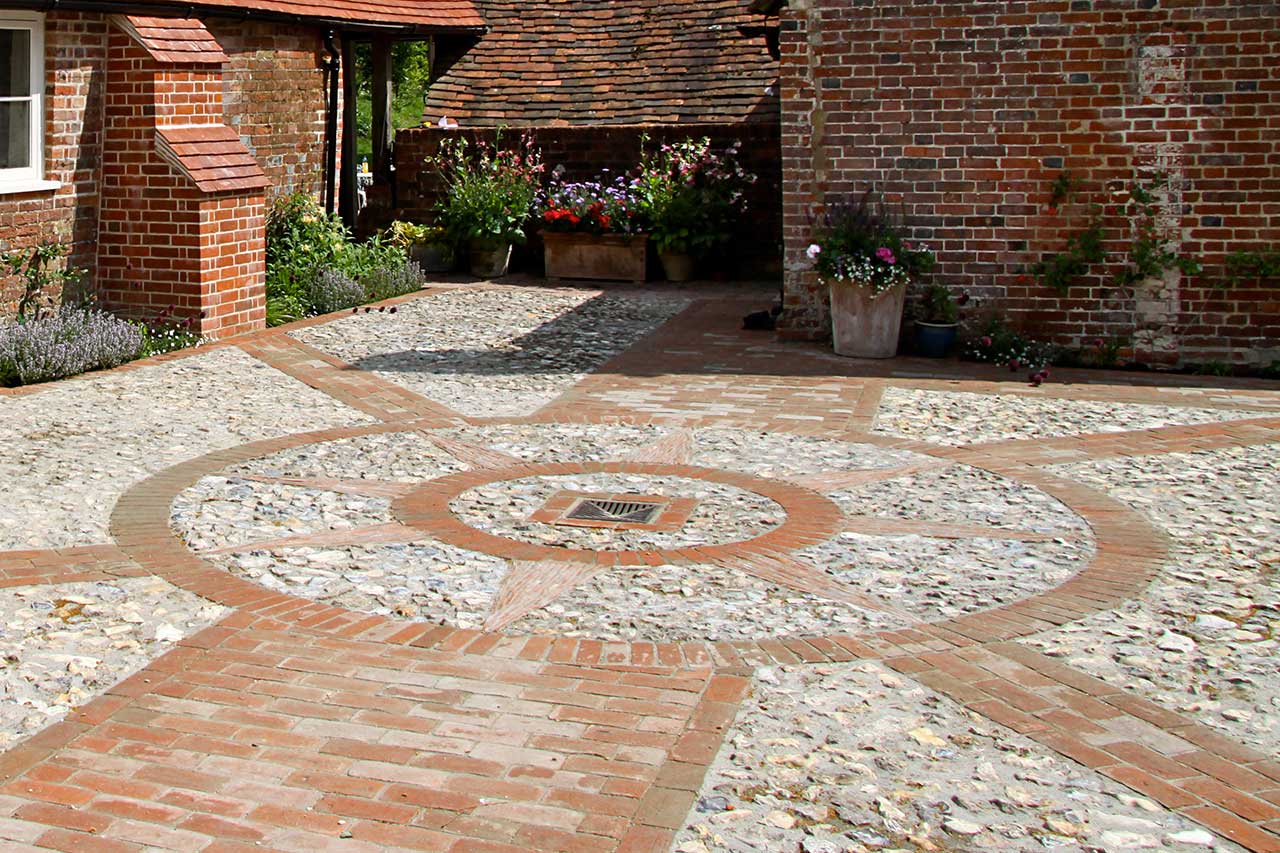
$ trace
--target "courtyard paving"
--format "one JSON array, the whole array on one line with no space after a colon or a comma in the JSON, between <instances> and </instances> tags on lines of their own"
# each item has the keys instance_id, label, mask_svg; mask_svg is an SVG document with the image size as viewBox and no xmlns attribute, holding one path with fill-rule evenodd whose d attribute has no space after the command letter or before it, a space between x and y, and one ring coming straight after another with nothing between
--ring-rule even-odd
<instances>
[{"instance_id":1,"label":"courtyard paving","mask_svg":"<svg viewBox=\"0 0 1280 853\"><path fill-rule=\"evenodd\" d=\"M768 304L772 293L746 287L553 289L536 284L440 285L368 310L296 324L99 374L0 395L0 650L7 670L0 704L0 850L667 851L1280 851L1280 383L1068 371L1035 389L994 368L910 359L863 363L740 329L741 315Z\"/></svg>"}]
</instances>

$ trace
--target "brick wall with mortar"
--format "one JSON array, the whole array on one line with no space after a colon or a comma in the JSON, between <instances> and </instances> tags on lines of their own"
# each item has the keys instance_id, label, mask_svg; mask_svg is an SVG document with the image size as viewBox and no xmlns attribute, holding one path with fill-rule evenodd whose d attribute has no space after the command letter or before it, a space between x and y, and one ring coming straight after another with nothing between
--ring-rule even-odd
<instances>
[{"instance_id":1,"label":"brick wall with mortar","mask_svg":"<svg viewBox=\"0 0 1280 853\"><path fill-rule=\"evenodd\" d=\"M548 170L564 164L568 180L594 179L605 168L618 175L634 168L640 159L640 136L647 133L655 145L670 141L707 136L719 150L739 140L743 144L739 157L744 167L759 177L747 193L747 206L725 255L726 274L753 279L774 277L780 272L781 246L781 176L778 126L773 123L743 123L722 125L553 127L531 128ZM396 138L398 208L394 215L416 221L430 221L442 191L437 174L423 162L436 154L442 139L456 134L493 141L494 129L444 130L426 127L398 131ZM522 131L518 127L503 130L504 138L516 140Z\"/></svg>"},{"instance_id":2,"label":"brick wall with mortar","mask_svg":"<svg viewBox=\"0 0 1280 853\"><path fill-rule=\"evenodd\" d=\"M50 12L45 19L46 65L46 178L62 183L57 190L0 195L0 249L26 248L47 240L71 245L68 264L88 271L83 283L88 290L95 288L99 223L99 192L103 155L103 125L106 100L108 19L95 13ZM222 102L226 123L236 129L272 180L269 196L296 191L320 194L323 171L324 133L324 74L320 65L322 54L321 32L315 28L214 18L205 22L230 57L224 71ZM155 225L157 259L166 254L165 247L181 227L193 227L199 223L199 211L191 211L187 218ZM0 277L0 318L11 315L23 290L20 279ZM127 288L119 273L102 280L113 298ZM141 312L152 316L170 303L149 303ZM158 181L177 173L167 166L154 177ZM180 267L190 263L179 250L172 253Z\"/></svg>"},{"instance_id":3,"label":"brick wall with mortar","mask_svg":"<svg viewBox=\"0 0 1280 853\"><path fill-rule=\"evenodd\" d=\"M939 250L939 279L957 291L966 290L1029 331L1070 345L1097 338L1132 337L1136 358L1154 364L1212 360L1263 364L1280 357L1280 284L1220 288L1225 253L1274 247L1280 238L1280 5L1236 0L1174 0L1157 3L1051 0L994 4L972 0L923 4L796 0L782 14L782 110L787 336L819 338L827 334L826 300L803 254L822 204L849 197L872 185L901 200L915 233ZM1206 263L1205 274L1189 279L1173 273L1127 294L1114 292L1110 280L1132 243L1122 208L1125 189L1135 177L1160 184L1160 227L1182 250ZM1067 234L1084 226L1094 204L1102 206L1108 237L1109 260L1062 296L1024 276L1032 263L1062 249ZM1050 185L1064 168L1083 182L1075 202L1049 210Z\"/></svg>"},{"instance_id":4,"label":"brick wall with mortar","mask_svg":"<svg viewBox=\"0 0 1280 853\"><path fill-rule=\"evenodd\" d=\"M320 196L323 190L326 78L321 62L325 55L320 29L217 18L208 18L205 24L230 59L224 70L226 123L237 131L272 181L269 198L298 191Z\"/></svg>"},{"instance_id":5,"label":"brick wall with mortar","mask_svg":"<svg viewBox=\"0 0 1280 853\"><path fill-rule=\"evenodd\" d=\"M262 327L265 322L263 200L261 194L211 195L196 188L190 179L158 154L155 142L157 126L220 125L223 117L221 67L161 66L125 32L114 27L108 35L107 87L99 215L96 291L102 303L116 312L145 319L187 320L204 335L217 337Z\"/></svg>"},{"instance_id":6,"label":"brick wall with mortar","mask_svg":"<svg viewBox=\"0 0 1280 853\"><path fill-rule=\"evenodd\" d=\"M102 116L105 89L107 24L104 17L94 14L59 12L46 15L45 26L47 84L45 98L46 128L45 177L62 185L56 190L0 195L0 249L23 249L48 241L70 245L68 265L88 270L88 282L92 282L97 227L98 173L102 141ZM12 313L23 291L20 279L0 277L0 318Z\"/></svg>"}]
</instances>

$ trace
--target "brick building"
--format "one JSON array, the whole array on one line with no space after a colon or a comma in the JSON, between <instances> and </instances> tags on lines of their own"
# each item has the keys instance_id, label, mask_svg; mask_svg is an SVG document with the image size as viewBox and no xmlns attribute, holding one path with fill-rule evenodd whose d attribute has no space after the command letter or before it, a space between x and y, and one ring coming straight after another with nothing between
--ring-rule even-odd
<instances>
[{"instance_id":1,"label":"brick building","mask_svg":"<svg viewBox=\"0 0 1280 853\"><path fill-rule=\"evenodd\" d=\"M756 9L780 15L787 335L820 338L828 328L826 299L805 256L814 217L825 205L874 187L901 201L916 233L940 252L939 279L957 291L966 290L1032 333L1068 344L1102 338L1129 341L1137 359L1155 364L1214 361L1265 364L1280 358L1280 281L1228 282L1223 259L1232 252L1262 252L1280 247L1280 3L1245 0L1023 0L1001 3L961 0L923 3L835 0L761 0ZM1152 188L1156 201L1155 229L1168 246L1203 263L1204 273L1189 277L1174 271L1117 289L1114 279L1135 243L1135 222L1123 209L1133 182ZM1095 211L1102 217L1108 256L1060 294L1034 275L1036 262L1064 251L1068 237L1085 229ZM1071 191L1055 200L1054 180Z\"/></svg>"},{"instance_id":2,"label":"brick building","mask_svg":"<svg viewBox=\"0 0 1280 853\"><path fill-rule=\"evenodd\" d=\"M425 105L423 127L398 132L395 151L399 215L428 220L440 192L432 172L422 165L449 132L491 138L500 126L509 137L531 130L549 166L564 165L569 180L589 180L606 168L618 173L634 167L639 158L642 133L657 142L706 136L722 147L741 140L743 164L760 177L748 200L748 209L728 255L738 263L732 273L754 277L775 276L781 272L780 159L776 60L770 50L777 30L749 11L744 0L555 0L534 4L508 0L476 0L489 31L464 53L442 54ZM455 132L437 127L443 116L459 124Z\"/></svg>"},{"instance_id":3,"label":"brick building","mask_svg":"<svg viewBox=\"0 0 1280 853\"><path fill-rule=\"evenodd\" d=\"M0 248L15 250L49 240L71 245L70 265L88 270L86 283L104 305L136 316L192 317L205 335L222 336L264 325L264 210L272 196L297 190L319 194L335 205L343 166L342 150L354 144L341 130L352 84L350 46L358 38L462 38L484 28L469 0L398 0L306 2L299 0L206 0L200 3L130 2L114 15L111 2L69 0L50 12L0 8ZM0 281L0 315L11 309L19 294L15 281Z\"/></svg>"}]
</instances>

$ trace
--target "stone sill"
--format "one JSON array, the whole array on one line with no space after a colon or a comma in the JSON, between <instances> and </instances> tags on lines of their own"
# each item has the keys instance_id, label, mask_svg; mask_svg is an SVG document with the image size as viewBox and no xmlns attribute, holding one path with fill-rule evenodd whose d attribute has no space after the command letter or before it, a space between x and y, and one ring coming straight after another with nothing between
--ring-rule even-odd
<instances>
[{"instance_id":1,"label":"stone sill","mask_svg":"<svg viewBox=\"0 0 1280 853\"><path fill-rule=\"evenodd\" d=\"M0 181L0 195L28 193L34 192L53 191L59 189L62 185L60 181L37 180L23 180L8 182Z\"/></svg>"}]
</instances>

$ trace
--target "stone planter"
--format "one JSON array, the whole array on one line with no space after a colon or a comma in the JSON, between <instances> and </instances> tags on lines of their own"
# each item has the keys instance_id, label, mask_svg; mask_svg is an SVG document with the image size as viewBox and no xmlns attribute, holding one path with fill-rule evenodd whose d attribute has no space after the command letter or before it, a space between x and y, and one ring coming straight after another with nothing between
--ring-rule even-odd
<instances>
[{"instance_id":1,"label":"stone planter","mask_svg":"<svg viewBox=\"0 0 1280 853\"><path fill-rule=\"evenodd\" d=\"M488 241L472 240L469 245L469 264L471 275L484 279L489 279L503 276L507 274L513 244L509 243L498 244Z\"/></svg>"},{"instance_id":2,"label":"stone planter","mask_svg":"<svg viewBox=\"0 0 1280 853\"><path fill-rule=\"evenodd\" d=\"M684 253L660 252L659 257L666 277L669 281L678 282L688 281L693 278L695 261L692 256Z\"/></svg>"},{"instance_id":3,"label":"stone planter","mask_svg":"<svg viewBox=\"0 0 1280 853\"><path fill-rule=\"evenodd\" d=\"M938 324L916 321L916 349L919 355L931 358L945 358L956 337L957 323Z\"/></svg>"},{"instance_id":4,"label":"stone planter","mask_svg":"<svg viewBox=\"0 0 1280 853\"><path fill-rule=\"evenodd\" d=\"M626 281L641 283L645 281L645 268L647 237L642 235L601 235L547 232L542 235L545 247L545 272L548 279L592 279Z\"/></svg>"},{"instance_id":5,"label":"stone planter","mask_svg":"<svg viewBox=\"0 0 1280 853\"><path fill-rule=\"evenodd\" d=\"M869 288L846 282L834 282L830 283L832 329L834 350L838 355L863 358L890 358L896 354L905 299L906 285L901 284L877 295Z\"/></svg>"}]
</instances>

